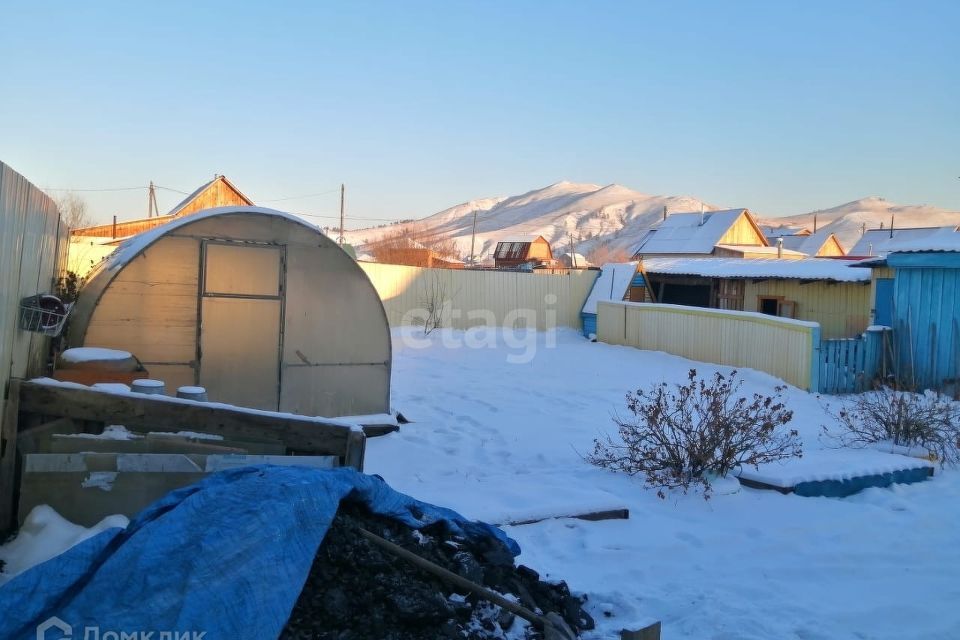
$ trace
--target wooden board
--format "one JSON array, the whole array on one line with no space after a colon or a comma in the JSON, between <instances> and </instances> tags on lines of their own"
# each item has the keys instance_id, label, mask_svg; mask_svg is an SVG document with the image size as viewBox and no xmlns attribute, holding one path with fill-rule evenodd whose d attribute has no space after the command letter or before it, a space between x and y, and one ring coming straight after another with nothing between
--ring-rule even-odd
<instances>
[{"instance_id":1,"label":"wooden board","mask_svg":"<svg viewBox=\"0 0 960 640\"><path fill-rule=\"evenodd\" d=\"M362 432L353 431L350 427L311 418L248 412L235 408L130 395L114 394L92 389L63 387L30 382L20 384L20 410L46 416L64 417L110 424L121 424L133 430L154 431L180 431L187 430L220 435L228 439L244 440L277 439L282 441L287 449L306 453L349 457L355 463L362 465L365 438Z\"/></svg>"},{"instance_id":2,"label":"wooden board","mask_svg":"<svg viewBox=\"0 0 960 640\"><path fill-rule=\"evenodd\" d=\"M5 531L11 526L14 514L16 491L16 481L17 440L20 388L20 381L15 379L9 382L8 394L0 426L0 532Z\"/></svg>"}]
</instances>

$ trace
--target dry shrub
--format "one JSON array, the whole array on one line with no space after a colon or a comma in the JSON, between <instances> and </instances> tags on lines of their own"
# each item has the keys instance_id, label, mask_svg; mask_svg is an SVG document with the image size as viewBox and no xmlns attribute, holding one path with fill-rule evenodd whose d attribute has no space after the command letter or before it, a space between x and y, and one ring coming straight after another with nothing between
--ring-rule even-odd
<instances>
[{"instance_id":1,"label":"dry shrub","mask_svg":"<svg viewBox=\"0 0 960 640\"><path fill-rule=\"evenodd\" d=\"M695 369L690 369L686 385L657 384L646 390L627 393L627 408L632 416L626 419L616 416L613 421L618 425L619 441L608 436L595 440L593 453L586 457L587 461L598 466L632 475L643 474L648 484L658 489L658 496L665 498L665 489L702 489L705 498L709 498L711 491L709 474L724 475L739 466L752 466L803 455L797 431L780 429L792 420L793 413L783 403L782 394L786 387L777 385L772 396L755 394L750 398L737 395L742 383L735 370L727 377L718 372L708 379L698 377Z\"/></svg>"}]
</instances>

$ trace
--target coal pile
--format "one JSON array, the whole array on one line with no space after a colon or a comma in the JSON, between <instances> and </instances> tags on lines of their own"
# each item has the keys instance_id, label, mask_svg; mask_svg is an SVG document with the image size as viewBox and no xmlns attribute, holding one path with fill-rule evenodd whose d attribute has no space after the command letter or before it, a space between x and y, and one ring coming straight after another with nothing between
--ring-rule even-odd
<instances>
[{"instance_id":1,"label":"coal pile","mask_svg":"<svg viewBox=\"0 0 960 640\"><path fill-rule=\"evenodd\" d=\"M545 583L533 569L515 565L510 551L496 538L472 542L449 531L443 522L417 531L391 519L372 514L362 505L343 503L316 556L308 578L281 637L286 639L365 640L464 639L468 640L544 638L543 632L515 615L459 587L455 587L370 542L359 533L361 527L463 577L502 594L540 615L555 611L576 632L593 628L593 620L582 608L583 600L571 594L565 583Z\"/></svg>"}]
</instances>

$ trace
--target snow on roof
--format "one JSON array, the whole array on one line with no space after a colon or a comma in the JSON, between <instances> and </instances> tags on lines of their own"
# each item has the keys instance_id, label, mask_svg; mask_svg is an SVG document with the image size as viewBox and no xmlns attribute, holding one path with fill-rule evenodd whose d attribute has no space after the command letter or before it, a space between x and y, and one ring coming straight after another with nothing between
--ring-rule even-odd
<instances>
[{"instance_id":1,"label":"snow on roof","mask_svg":"<svg viewBox=\"0 0 960 640\"><path fill-rule=\"evenodd\" d=\"M894 251L921 250L952 250L950 249L910 249L910 247L939 246L945 242L949 245L953 236L957 234L958 227L952 226L939 227L888 229L868 229L850 251L848 255L859 256L873 256L882 257Z\"/></svg>"},{"instance_id":2,"label":"snow on roof","mask_svg":"<svg viewBox=\"0 0 960 640\"><path fill-rule=\"evenodd\" d=\"M690 275L706 277L733 278L768 278L814 280L822 280L842 282L865 282L870 280L870 272L866 269L852 269L849 261L818 258L794 259L750 259L734 258L656 257L644 259L643 264L645 271L650 274L675 275Z\"/></svg>"},{"instance_id":3,"label":"snow on roof","mask_svg":"<svg viewBox=\"0 0 960 640\"><path fill-rule=\"evenodd\" d=\"M770 247L747 245L732 245L720 244L715 247L732 251L769 255L775 258L779 253L778 247ZM794 256L798 258L809 255L805 253L784 248L782 252L784 256Z\"/></svg>"},{"instance_id":4,"label":"snow on roof","mask_svg":"<svg viewBox=\"0 0 960 640\"><path fill-rule=\"evenodd\" d=\"M816 255L834 234L828 230L821 229L815 233L807 235L771 233L767 234L767 239L770 244L775 247L778 239L782 238L784 249L800 252L812 256Z\"/></svg>"},{"instance_id":5,"label":"snow on roof","mask_svg":"<svg viewBox=\"0 0 960 640\"><path fill-rule=\"evenodd\" d=\"M607 263L602 266L600 275L595 281L590 293L582 309L583 313L596 314L598 301L621 301L637 270L637 262L629 262L627 263Z\"/></svg>"},{"instance_id":6,"label":"snow on roof","mask_svg":"<svg viewBox=\"0 0 960 640\"><path fill-rule=\"evenodd\" d=\"M519 236L511 236L506 238L498 239L496 243L531 243L543 238L539 235L521 235Z\"/></svg>"},{"instance_id":7,"label":"snow on roof","mask_svg":"<svg viewBox=\"0 0 960 640\"><path fill-rule=\"evenodd\" d=\"M675 213L670 215L656 226L641 241L634 253L657 254L709 254L725 234L747 210L739 209L703 212L701 225L701 213Z\"/></svg>"},{"instance_id":8,"label":"snow on roof","mask_svg":"<svg viewBox=\"0 0 960 640\"><path fill-rule=\"evenodd\" d=\"M131 237L125 241L101 263L103 269L116 269L122 267L163 236L170 233L183 226L197 222L204 219L225 215L238 214L258 214L285 219L294 222L322 234L319 228L292 214L276 210L261 207L245 206L227 206L203 210L193 214L176 218L165 224Z\"/></svg>"}]
</instances>

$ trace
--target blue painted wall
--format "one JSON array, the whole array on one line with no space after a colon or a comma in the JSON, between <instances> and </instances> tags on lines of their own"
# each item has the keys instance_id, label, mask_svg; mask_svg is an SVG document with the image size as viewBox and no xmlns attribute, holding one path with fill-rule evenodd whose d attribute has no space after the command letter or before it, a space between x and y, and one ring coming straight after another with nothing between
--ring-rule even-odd
<instances>
[{"instance_id":1,"label":"blue painted wall","mask_svg":"<svg viewBox=\"0 0 960 640\"><path fill-rule=\"evenodd\" d=\"M892 326L893 318L893 310L894 278L877 278L876 283L875 299L874 303L875 315L873 324L877 325Z\"/></svg>"},{"instance_id":2,"label":"blue painted wall","mask_svg":"<svg viewBox=\"0 0 960 640\"><path fill-rule=\"evenodd\" d=\"M936 254L893 254L888 259L888 264L895 269L893 309L896 354L895 363L902 377L921 388L936 388L960 381L960 259L960 254Z\"/></svg>"},{"instance_id":3,"label":"blue painted wall","mask_svg":"<svg viewBox=\"0 0 960 640\"><path fill-rule=\"evenodd\" d=\"M583 336L588 337L592 334L596 335L597 331L597 314L581 313L581 316L583 324Z\"/></svg>"}]
</instances>

